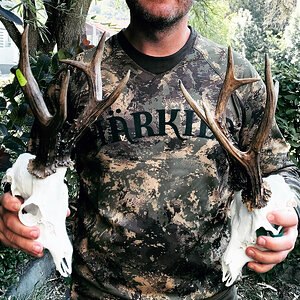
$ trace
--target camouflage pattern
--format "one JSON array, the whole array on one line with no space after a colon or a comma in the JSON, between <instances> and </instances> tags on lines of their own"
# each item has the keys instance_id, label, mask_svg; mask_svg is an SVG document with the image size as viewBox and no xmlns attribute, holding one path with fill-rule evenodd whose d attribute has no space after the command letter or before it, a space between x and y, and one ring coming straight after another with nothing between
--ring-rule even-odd
<instances>
[{"instance_id":1,"label":"camouflage pattern","mask_svg":"<svg viewBox=\"0 0 300 300\"><path fill-rule=\"evenodd\" d=\"M219 91L223 82L227 63L227 49L198 36L192 52L180 63L166 73L156 75L142 69L122 51L115 36L108 41L102 67L104 96L111 92L130 69L131 77L123 93L111 108L106 111L78 143L75 153L77 168L81 181L81 191L78 206L78 230L75 242L73 299L132 299L153 300L206 299L226 289L221 279L221 258L229 240L228 213L233 191L234 172L230 171L226 154L205 124L197 117L183 96L178 83L180 78L190 94L200 103L204 99L210 103L210 109L214 111ZM266 90L262 81L240 88L233 96L227 108L227 125L237 144L243 149L248 146L262 116ZM287 158L288 148L274 123L262 155L262 173L281 172L290 179L290 183L299 194L299 183L295 169ZM234 52L236 77L258 77L256 70L243 58ZM75 73L69 94L69 110L77 97L83 97L86 84L78 79ZM90 60L91 52L79 59Z\"/></svg>"}]
</instances>

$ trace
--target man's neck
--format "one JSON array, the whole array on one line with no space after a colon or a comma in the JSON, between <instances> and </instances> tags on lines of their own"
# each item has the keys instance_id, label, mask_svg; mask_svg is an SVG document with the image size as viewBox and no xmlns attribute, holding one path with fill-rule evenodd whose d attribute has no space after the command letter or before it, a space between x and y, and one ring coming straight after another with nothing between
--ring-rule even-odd
<instances>
[{"instance_id":1,"label":"man's neck","mask_svg":"<svg viewBox=\"0 0 300 300\"><path fill-rule=\"evenodd\" d=\"M155 32L151 32L151 36L148 29L136 25L131 22L129 26L125 29L124 34L128 41L140 52L150 56L162 57L171 55L177 52L184 46L188 39L190 35L190 30L187 26L187 16L171 28L167 29L163 31Z\"/></svg>"}]
</instances>

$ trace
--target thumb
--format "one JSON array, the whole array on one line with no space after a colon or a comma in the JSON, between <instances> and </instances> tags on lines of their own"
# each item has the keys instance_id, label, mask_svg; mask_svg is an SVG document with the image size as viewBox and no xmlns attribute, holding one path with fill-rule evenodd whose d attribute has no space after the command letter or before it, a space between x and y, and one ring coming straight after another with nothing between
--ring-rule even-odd
<instances>
[{"instance_id":1,"label":"thumb","mask_svg":"<svg viewBox=\"0 0 300 300\"><path fill-rule=\"evenodd\" d=\"M17 212L19 211L21 206L24 201L22 197L18 196L14 197L15 196L12 196L11 192L4 193L0 200L3 207L5 209L12 212Z\"/></svg>"}]
</instances>

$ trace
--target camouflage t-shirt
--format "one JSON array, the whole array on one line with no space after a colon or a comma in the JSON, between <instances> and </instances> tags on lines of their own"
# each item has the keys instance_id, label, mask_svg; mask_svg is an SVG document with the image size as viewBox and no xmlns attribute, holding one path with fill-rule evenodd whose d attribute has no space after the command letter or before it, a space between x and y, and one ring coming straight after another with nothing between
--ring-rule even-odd
<instances>
[{"instance_id":1,"label":"camouflage t-shirt","mask_svg":"<svg viewBox=\"0 0 300 300\"><path fill-rule=\"evenodd\" d=\"M176 65L162 74L154 74L141 68L122 50L116 35L108 40L102 64L104 98L109 95L130 69L130 79L120 98L105 112L79 142L76 149L76 161L81 183L81 189L78 207L78 230L74 246L74 262L75 292L83 296L79 299L204 299L226 289L222 281L220 261L230 238L228 223L229 204L232 198L232 181L233 175L230 171L226 154L205 124L200 120L184 98L178 83L181 79L189 93L200 103L205 99L210 105L210 110L214 111L219 92L223 82L227 61L227 49L197 35L190 52ZM243 149L249 144L262 114L265 100L265 89L262 81L241 88L234 94L227 108L227 125L237 144ZM288 148L274 123L262 156L262 170L264 174L278 170L289 177L291 184L296 191L298 182L296 171L287 159ZM236 77L258 77L252 66L241 56L234 54ZM86 54L83 59L89 61L90 55Z\"/></svg>"}]
</instances>

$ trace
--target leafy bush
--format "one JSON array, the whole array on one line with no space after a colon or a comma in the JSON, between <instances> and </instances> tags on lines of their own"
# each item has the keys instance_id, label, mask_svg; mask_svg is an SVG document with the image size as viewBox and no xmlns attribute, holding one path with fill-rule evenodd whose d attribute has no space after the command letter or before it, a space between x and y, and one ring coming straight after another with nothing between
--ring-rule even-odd
<instances>
[{"instance_id":1,"label":"leafy bush","mask_svg":"<svg viewBox=\"0 0 300 300\"><path fill-rule=\"evenodd\" d=\"M281 52L274 54L271 65L272 67L272 73L273 79L279 82L279 91L278 100L275 117L280 130L290 147L290 158L300 169L300 67L299 63L292 63L287 60L287 55L285 52ZM263 78L264 68L264 64L261 63L256 65L256 68Z\"/></svg>"},{"instance_id":2,"label":"leafy bush","mask_svg":"<svg viewBox=\"0 0 300 300\"><path fill-rule=\"evenodd\" d=\"M280 86L279 95L276 114L276 119L281 130L287 141L291 147L290 154L291 152L291 158L300 168L300 66L295 65L287 63L283 60L276 61L274 71L274 75L275 79L279 81Z\"/></svg>"},{"instance_id":3,"label":"leafy bush","mask_svg":"<svg viewBox=\"0 0 300 300\"><path fill-rule=\"evenodd\" d=\"M21 263L25 263L29 258L29 256L25 253L21 251L13 249L8 248L3 245L0 245L0 297L3 296L7 289L9 287L12 285L17 283L19 279L18 274L17 266Z\"/></svg>"}]
</instances>

